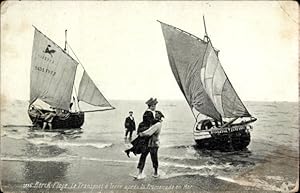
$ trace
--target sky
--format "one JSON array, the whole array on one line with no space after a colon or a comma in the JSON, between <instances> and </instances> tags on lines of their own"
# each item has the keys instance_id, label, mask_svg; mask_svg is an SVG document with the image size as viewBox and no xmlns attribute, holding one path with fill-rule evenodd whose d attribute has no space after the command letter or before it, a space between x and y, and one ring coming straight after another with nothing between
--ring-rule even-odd
<instances>
[{"instance_id":1,"label":"sky","mask_svg":"<svg viewBox=\"0 0 300 193\"><path fill-rule=\"evenodd\" d=\"M161 99L185 100L175 80L169 65L165 44L160 25L156 20L160 20L189 32L201 38L205 35L202 17L205 16L207 31L214 46L220 50L219 56L221 63L233 86L243 101L298 101L298 4L292 1L282 2L269 1L247 2L240 1L236 2L226 1L211 2L183 1L154 1L131 2L83 1L12 1L1 4L1 98L29 100L29 85L31 58L34 30L32 24L59 45L64 47L64 30L68 30L68 41L88 73L103 94L108 99L145 100L152 96Z\"/></svg>"}]
</instances>

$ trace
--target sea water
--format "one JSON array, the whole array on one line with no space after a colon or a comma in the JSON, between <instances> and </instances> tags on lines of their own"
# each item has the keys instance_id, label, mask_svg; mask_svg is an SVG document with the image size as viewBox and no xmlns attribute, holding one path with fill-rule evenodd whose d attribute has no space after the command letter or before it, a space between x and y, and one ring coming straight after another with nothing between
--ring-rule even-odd
<instances>
[{"instance_id":1,"label":"sea water","mask_svg":"<svg viewBox=\"0 0 300 193\"><path fill-rule=\"evenodd\" d=\"M196 175L207 176L242 185L258 187L265 190L285 191L293 187L297 179L299 166L299 138L298 103L288 102L246 102L245 104L251 114L258 119L252 126L251 137L251 142L246 150L233 152L226 152L198 149L195 145L192 132L195 120L186 102L166 100L158 103L157 109L163 112L165 116L160 138L159 159L161 178L167 179L179 176L187 176ZM116 100L111 102L116 109L109 111L86 113L84 125L79 129L72 129L64 131L43 131L25 125L31 125L27 112L28 102L19 100L9 101L1 105L1 142L2 186L8 187L12 184L39 181L54 180L59 183L74 181L78 178L82 180L88 171L92 171L95 165L104 163L112 165L112 172L117 172L117 166L128 167L128 172L124 177L129 177L136 171L137 157L128 158L123 151L131 145L128 141L124 139L125 132L124 121L130 110L134 112L135 122L139 123L146 108L144 101L134 101ZM77 167L79 163L91 163L91 166L82 169ZM151 171L151 162L149 157L145 169ZM93 179L93 183L97 183L97 179Z\"/></svg>"}]
</instances>

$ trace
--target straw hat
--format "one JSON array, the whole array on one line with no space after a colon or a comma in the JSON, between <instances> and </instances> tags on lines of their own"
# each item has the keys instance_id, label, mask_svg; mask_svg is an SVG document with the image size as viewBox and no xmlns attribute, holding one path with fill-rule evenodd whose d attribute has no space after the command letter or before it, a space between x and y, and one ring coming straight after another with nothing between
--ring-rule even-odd
<instances>
[{"instance_id":1,"label":"straw hat","mask_svg":"<svg viewBox=\"0 0 300 193\"><path fill-rule=\"evenodd\" d=\"M153 99L152 96L150 99L145 102L148 106L156 105L158 102L156 98Z\"/></svg>"}]
</instances>

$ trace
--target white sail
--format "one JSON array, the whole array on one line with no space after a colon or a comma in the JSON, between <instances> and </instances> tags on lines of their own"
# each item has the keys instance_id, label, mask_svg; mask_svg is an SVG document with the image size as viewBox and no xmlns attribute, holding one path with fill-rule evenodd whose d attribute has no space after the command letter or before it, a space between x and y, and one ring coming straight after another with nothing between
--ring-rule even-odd
<instances>
[{"instance_id":1,"label":"white sail","mask_svg":"<svg viewBox=\"0 0 300 193\"><path fill-rule=\"evenodd\" d=\"M49 104L53 107L61 109L69 110L69 108L72 92L75 76L77 66L78 62L73 59L66 53L57 45L47 37L39 31L35 29L32 53L31 67L30 84L30 103L33 103L37 98Z\"/></svg>"},{"instance_id":2,"label":"white sail","mask_svg":"<svg viewBox=\"0 0 300 193\"><path fill-rule=\"evenodd\" d=\"M79 101L83 101L87 103L95 106L104 107L111 107L110 103L107 100L99 90L95 84L85 71L84 72L80 82L78 94L78 99Z\"/></svg>"},{"instance_id":3,"label":"white sail","mask_svg":"<svg viewBox=\"0 0 300 193\"><path fill-rule=\"evenodd\" d=\"M219 113L224 117L230 118L237 117L246 117L250 115L232 86L221 65L217 55L210 41L209 40L204 58L203 65L201 71L202 83L207 93L211 99Z\"/></svg>"}]
</instances>

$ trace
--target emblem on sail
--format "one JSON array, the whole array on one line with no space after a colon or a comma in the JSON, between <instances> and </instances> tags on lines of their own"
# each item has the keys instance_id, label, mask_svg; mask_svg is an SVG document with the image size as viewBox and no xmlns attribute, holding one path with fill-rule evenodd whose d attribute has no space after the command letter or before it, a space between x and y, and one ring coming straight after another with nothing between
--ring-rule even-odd
<instances>
[{"instance_id":1,"label":"emblem on sail","mask_svg":"<svg viewBox=\"0 0 300 193\"><path fill-rule=\"evenodd\" d=\"M48 45L44 51L42 52L47 53L52 57L54 56L52 54L56 52L54 49L51 49L51 45Z\"/></svg>"},{"instance_id":2,"label":"emblem on sail","mask_svg":"<svg viewBox=\"0 0 300 193\"><path fill-rule=\"evenodd\" d=\"M79 62L72 58L69 54L41 32L35 28L31 63L30 86L30 105L32 106L35 101L40 100L46 103L54 109L59 109L72 114L68 119L62 120L56 120L57 127L80 127L83 123L83 113L89 111L81 111L79 104L80 101L87 103L95 107L92 111L100 111L114 109L102 94L82 66L83 70L78 92L75 88L75 78L81 78L77 72ZM34 111L29 111L29 115L32 120L39 120L40 116L33 113ZM75 112L70 111L72 106L77 106ZM45 54L40 54L42 49ZM55 65L48 65L53 64Z\"/></svg>"},{"instance_id":3,"label":"emblem on sail","mask_svg":"<svg viewBox=\"0 0 300 193\"><path fill-rule=\"evenodd\" d=\"M33 103L37 98L47 103L53 107L61 109L69 110L69 106L72 95L73 86L76 73L78 62L64 52L60 47L55 44L48 38L46 36L36 29L35 31L33 47L32 52L31 71L30 80L30 103ZM44 56L40 54L40 50L45 50L45 45L49 45L53 45L51 50L56 50L55 54L52 58ZM49 65L49 62L57 64L58 65ZM48 49L49 52L49 46L47 46ZM56 74L53 76L54 72Z\"/></svg>"}]
</instances>

